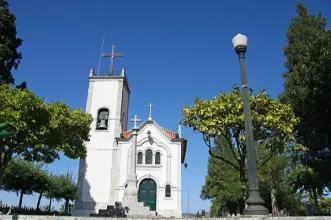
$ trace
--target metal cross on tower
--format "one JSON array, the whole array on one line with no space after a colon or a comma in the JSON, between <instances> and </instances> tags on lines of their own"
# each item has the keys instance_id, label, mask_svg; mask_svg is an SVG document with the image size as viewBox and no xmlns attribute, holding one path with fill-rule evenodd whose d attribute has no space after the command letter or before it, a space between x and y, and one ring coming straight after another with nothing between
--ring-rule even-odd
<instances>
[{"instance_id":1,"label":"metal cross on tower","mask_svg":"<svg viewBox=\"0 0 331 220\"><path fill-rule=\"evenodd\" d=\"M112 48L112 52L111 54L107 53L103 53L102 56L105 57L109 57L111 58L110 67L110 75L113 75L114 65L114 58L117 57L124 57L124 54L122 53L115 53L115 47L113 44Z\"/></svg>"},{"instance_id":2,"label":"metal cross on tower","mask_svg":"<svg viewBox=\"0 0 331 220\"><path fill-rule=\"evenodd\" d=\"M137 128L137 122L140 122L142 120L138 119L137 115L135 115L133 119L132 119L129 121L134 122L134 127L132 128Z\"/></svg>"},{"instance_id":3,"label":"metal cross on tower","mask_svg":"<svg viewBox=\"0 0 331 220\"><path fill-rule=\"evenodd\" d=\"M152 107L154 107L154 104L153 106L151 102L149 105L147 105L149 108L149 115L148 120L152 120Z\"/></svg>"}]
</instances>

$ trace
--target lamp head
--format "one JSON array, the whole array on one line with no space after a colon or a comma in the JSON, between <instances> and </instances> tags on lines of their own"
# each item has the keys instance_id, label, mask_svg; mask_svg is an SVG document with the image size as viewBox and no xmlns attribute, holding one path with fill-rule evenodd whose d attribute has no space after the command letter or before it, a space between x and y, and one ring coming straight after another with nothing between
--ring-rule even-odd
<instances>
[{"instance_id":1,"label":"lamp head","mask_svg":"<svg viewBox=\"0 0 331 220\"><path fill-rule=\"evenodd\" d=\"M245 53L247 49L248 38L246 36L239 33L232 39L232 42L235 50L238 54L242 52Z\"/></svg>"}]
</instances>

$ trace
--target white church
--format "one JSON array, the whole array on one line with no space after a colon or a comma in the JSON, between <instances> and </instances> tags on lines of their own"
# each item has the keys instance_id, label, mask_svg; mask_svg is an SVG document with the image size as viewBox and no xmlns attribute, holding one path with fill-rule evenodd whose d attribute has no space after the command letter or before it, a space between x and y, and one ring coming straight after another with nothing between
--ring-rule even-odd
<instances>
[{"instance_id":1,"label":"white church","mask_svg":"<svg viewBox=\"0 0 331 220\"><path fill-rule=\"evenodd\" d=\"M99 209L106 209L108 205L114 205L117 201L129 208L129 216L159 215L163 217L182 217L182 195L181 172L185 157L187 146L187 140L181 137L180 126L177 134L163 127L153 120L151 112L152 105L150 104L150 114L146 121L142 121L136 116L130 121L134 122L132 127L128 130L128 115L130 92L130 87L124 69L119 70L113 69L113 60L116 55L113 50L111 57L111 68L105 72L100 72L100 69L90 69L86 112L91 114L94 119L91 125L90 141L86 142L87 156L79 161L78 190L75 208L72 215L79 216L89 216L94 213L98 213Z\"/></svg>"}]
</instances>

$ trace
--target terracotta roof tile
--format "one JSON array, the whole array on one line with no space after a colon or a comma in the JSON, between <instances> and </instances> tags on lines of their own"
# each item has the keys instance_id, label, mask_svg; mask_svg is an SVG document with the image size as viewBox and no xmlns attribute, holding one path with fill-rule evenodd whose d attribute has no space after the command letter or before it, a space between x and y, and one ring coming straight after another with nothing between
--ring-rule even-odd
<instances>
[{"instance_id":1,"label":"terracotta roof tile","mask_svg":"<svg viewBox=\"0 0 331 220\"><path fill-rule=\"evenodd\" d=\"M172 138L176 138L176 134L173 132L167 129L162 127L162 128L168 136L169 137L172 139ZM130 131L123 132L123 137L125 138L129 138L131 136L132 132L132 130L128 130Z\"/></svg>"},{"instance_id":2,"label":"terracotta roof tile","mask_svg":"<svg viewBox=\"0 0 331 220\"><path fill-rule=\"evenodd\" d=\"M127 138L131 136L132 132L130 129L129 131L123 132L124 139L125 138Z\"/></svg>"},{"instance_id":3,"label":"terracotta roof tile","mask_svg":"<svg viewBox=\"0 0 331 220\"><path fill-rule=\"evenodd\" d=\"M165 128L162 128L170 138L176 138L176 134L173 132Z\"/></svg>"}]
</instances>

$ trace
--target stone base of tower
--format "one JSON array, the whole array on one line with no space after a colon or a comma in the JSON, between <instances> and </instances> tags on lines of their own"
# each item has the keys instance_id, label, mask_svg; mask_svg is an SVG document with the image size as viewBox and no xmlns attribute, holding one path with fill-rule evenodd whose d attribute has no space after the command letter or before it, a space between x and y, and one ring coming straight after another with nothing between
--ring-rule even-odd
<instances>
[{"instance_id":1,"label":"stone base of tower","mask_svg":"<svg viewBox=\"0 0 331 220\"><path fill-rule=\"evenodd\" d=\"M72 212L72 216L90 216L92 214L98 213L94 210L84 210L80 209L82 210L73 210Z\"/></svg>"},{"instance_id":2,"label":"stone base of tower","mask_svg":"<svg viewBox=\"0 0 331 220\"><path fill-rule=\"evenodd\" d=\"M154 211L150 211L150 207L148 206L144 206L143 202L138 202L137 197L136 195L124 195L123 202L123 206L128 208L128 210L127 217L136 218L155 218L156 214L156 212Z\"/></svg>"}]
</instances>

